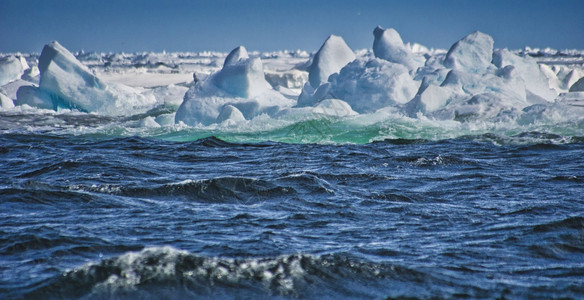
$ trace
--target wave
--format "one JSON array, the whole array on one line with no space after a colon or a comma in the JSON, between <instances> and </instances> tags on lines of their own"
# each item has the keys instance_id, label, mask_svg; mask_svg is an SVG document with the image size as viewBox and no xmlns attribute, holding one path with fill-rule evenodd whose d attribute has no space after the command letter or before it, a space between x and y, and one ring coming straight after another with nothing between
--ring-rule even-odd
<instances>
[{"instance_id":1,"label":"wave","mask_svg":"<svg viewBox=\"0 0 584 300\"><path fill-rule=\"evenodd\" d=\"M334 117L315 114L307 116L273 119L267 116L261 116L237 125L187 126L174 124L174 114L172 109L161 107L144 114L128 117L110 117L71 111L56 112L37 109L19 109L0 112L0 134L36 134L58 136L80 136L95 139L108 139L135 136L182 142L190 142L215 137L216 141L206 140L210 145L221 146L223 142L241 144L274 142L310 144L314 143L323 144L364 144L384 141L399 144L404 144L461 138L468 138L500 144L519 143L582 143L584 139L584 120L565 121L560 118L537 123L521 124L512 121L506 122L493 122L487 121L465 122L437 120L422 118L412 118L394 113L381 112L349 117Z\"/></svg>"},{"instance_id":2,"label":"wave","mask_svg":"<svg viewBox=\"0 0 584 300\"><path fill-rule=\"evenodd\" d=\"M520 283L495 283L478 279L474 282L467 277L476 277L481 272L472 268L456 267L439 270L415 267L409 267L388 263L376 263L341 254L292 254L273 257L251 258L230 258L199 255L167 246L146 248L138 252L132 252L86 264L29 287L22 294L8 295L17 298L32 298L55 299L71 298L92 299L116 298L133 299L178 299L191 298L216 299L251 298L255 299L274 298L286 299L290 298L347 299L378 298L392 299L415 298L450 298L454 297L473 298L522 297L553 295L573 295L582 294L581 286L566 284L561 287L539 286L526 286ZM538 270L526 268L516 272L529 274ZM571 267L570 277L584 269ZM559 268L555 271L559 275L565 273L565 269ZM463 280L459 273L465 273L467 278ZM556 288L562 288L561 293Z\"/></svg>"},{"instance_id":3,"label":"wave","mask_svg":"<svg viewBox=\"0 0 584 300\"><path fill-rule=\"evenodd\" d=\"M155 198L158 197L184 197L202 202L223 203L235 203L248 204L272 199L294 193L294 189L280 186L265 180L241 177L221 177L212 179L196 180L187 180L177 183L166 184L151 188L124 188L120 193L126 196Z\"/></svg>"},{"instance_id":4,"label":"wave","mask_svg":"<svg viewBox=\"0 0 584 300\"><path fill-rule=\"evenodd\" d=\"M138 252L130 252L119 256L93 263L87 264L51 279L26 294L25 298L79 298L90 299L113 298L170 298L177 299L187 297L219 298L224 297L231 298L235 296L243 298L291 297L340 296L378 296L374 291L367 292L365 287L379 279L403 276L417 276L416 272L406 269L358 261L341 256L327 255L321 256L302 254L287 255L271 258L257 258L237 259L201 256L169 247L151 247Z\"/></svg>"},{"instance_id":5,"label":"wave","mask_svg":"<svg viewBox=\"0 0 584 300\"><path fill-rule=\"evenodd\" d=\"M235 177L229 176L195 180L189 179L174 183L170 183L151 186L141 186L137 187L113 185L74 185L66 188L71 191L107 194L135 198L184 200L205 203L227 203L247 205L265 201L277 201L281 199L297 198L302 194L309 194L313 197L320 194L327 195L334 195L334 188L323 178L324 176L304 172L298 173L285 174L281 177L273 180L268 180L246 177Z\"/></svg>"}]
</instances>

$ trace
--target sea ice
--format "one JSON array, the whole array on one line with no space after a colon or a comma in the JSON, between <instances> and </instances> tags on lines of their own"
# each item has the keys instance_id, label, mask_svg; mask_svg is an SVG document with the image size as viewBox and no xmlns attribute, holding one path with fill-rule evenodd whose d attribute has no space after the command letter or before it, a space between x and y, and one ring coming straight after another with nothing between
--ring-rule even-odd
<instances>
[{"instance_id":1,"label":"sea ice","mask_svg":"<svg viewBox=\"0 0 584 300\"><path fill-rule=\"evenodd\" d=\"M523 80L527 94L527 100L533 104L540 103L543 101L553 102L557 95L549 86L549 80L541 70L536 61L529 57L521 57L505 49L494 50L493 59L493 64L499 68L503 68L509 65L514 67L516 71L514 74Z\"/></svg>"},{"instance_id":2,"label":"sea ice","mask_svg":"<svg viewBox=\"0 0 584 300\"><path fill-rule=\"evenodd\" d=\"M153 95L156 100L158 105L174 106L177 107L182 103L184 95L189 89L186 87L173 84L168 84L170 85L155 87L142 93L146 96L149 95Z\"/></svg>"},{"instance_id":3,"label":"sea ice","mask_svg":"<svg viewBox=\"0 0 584 300\"><path fill-rule=\"evenodd\" d=\"M384 29L378 26L373 30L374 37L373 50L375 57L406 66L410 70L416 71L416 69L424 64L424 59L413 54L404 44L398 32L394 28Z\"/></svg>"},{"instance_id":4,"label":"sea ice","mask_svg":"<svg viewBox=\"0 0 584 300\"><path fill-rule=\"evenodd\" d=\"M16 97L18 89L23 86L39 86L32 83L32 82L21 79L17 79L13 81L0 87L0 93L2 93L14 100Z\"/></svg>"},{"instance_id":5,"label":"sea ice","mask_svg":"<svg viewBox=\"0 0 584 300\"><path fill-rule=\"evenodd\" d=\"M470 73L484 72L491 65L493 52L494 42L491 36L478 31L476 31L466 36L452 45L445 57L444 64L448 68L460 70Z\"/></svg>"},{"instance_id":6,"label":"sea ice","mask_svg":"<svg viewBox=\"0 0 584 300\"><path fill-rule=\"evenodd\" d=\"M0 59L0 86L4 85L12 81L19 79L29 67L25 59L21 56L10 55Z\"/></svg>"},{"instance_id":7,"label":"sea ice","mask_svg":"<svg viewBox=\"0 0 584 300\"><path fill-rule=\"evenodd\" d=\"M240 46L232 51L226 58L222 69L203 80L198 82L186 92L184 99L176 113L175 121L184 123L191 126L196 124L209 125L226 119L239 120L239 112L245 119L249 120L261 114L275 115L281 108L293 106L295 101L287 98L273 89L265 79L261 59L249 57L244 47ZM225 108L229 106L234 108Z\"/></svg>"},{"instance_id":8,"label":"sea ice","mask_svg":"<svg viewBox=\"0 0 584 300\"><path fill-rule=\"evenodd\" d=\"M45 46L39 58L40 81L39 88L34 90L29 88L21 93L25 98L18 99L17 103L33 105L40 99L44 109L48 106L45 102L47 93L52 101L53 109L62 108L77 109L81 111L92 112L109 115L125 115L143 112L151 108L156 102L153 96L147 97L142 95L132 88L117 83L107 83L96 76L72 54L57 42L53 41ZM36 96L29 94L34 92L41 93Z\"/></svg>"},{"instance_id":9,"label":"sea ice","mask_svg":"<svg viewBox=\"0 0 584 300\"><path fill-rule=\"evenodd\" d=\"M12 99L11 99L7 96L1 93L0 94L0 108L6 109L14 107L14 103Z\"/></svg>"},{"instance_id":10,"label":"sea ice","mask_svg":"<svg viewBox=\"0 0 584 300\"><path fill-rule=\"evenodd\" d=\"M420 85L420 81L414 81L410 74L408 69L404 65L390 62L379 58L368 58L355 60L342 69L338 75L331 76L330 81L330 89L324 98L332 98L341 99L345 101L356 111L360 113L370 113L387 106L398 106L407 102L413 98L416 94Z\"/></svg>"},{"instance_id":11,"label":"sea ice","mask_svg":"<svg viewBox=\"0 0 584 300\"><path fill-rule=\"evenodd\" d=\"M278 72L272 71L270 72L266 71L265 74L266 80L270 83L273 88L277 88L279 86L290 89L301 89L308 79L308 72L295 69L286 71L282 72Z\"/></svg>"},{"instance_id":12,"label":"sea ice","mask_svg":"<svg viewBox=\"0 0 584 300\"><path fill-rule=\"evenodd\" d=\"M54 101L52 96L47 92L35 86L26 85L19 88L16 94L16 101L13 103L18 106L25 105L38 108L56 110L57 108Z\"/></svg>"},{"instance_id":13,"label":"sea ice","mask_svg":"<svg viewBox=\"0 0 584 300\"><path fill-rule=\"evenodd\" d=\"M221 110L221 111L219 115L216 120L217 123L227 123L225 122L235 123L240 122L245 120L245 118L241 112L235 107L231 105L225 105Z\"/></svg>"},{"instance_id":14,"label":"sea ice","mask_svg":"<svg viewBox=\"0 0 584 300\"><path fill-rule=\"evenodd\" d=\"M571 92L584 92L584 77L582 77L572 85L571 86L569 90Z\"/></svg>"},{"instance_id":15,"label":"sea ice","mask_svg":"<svg viewBox=\"0 0 584 300\"><path fill-rule=\"evenodd\" d=\"M321 101L316 105L312 109L312 113L319 114L323 114L329 116L334 116L341 117L357 115L358 113L354 111L348 103L344 101L337 99L326 99Z\"/></svg>"},{"instance_id":16,"label":"sea ice","mask_svg":"<svg viewBox=\"0 0 584 300\"><path fill-rule=\"evenodd\" d=\"M232 51L226 58L222 70L214 75L212 80L216 86L238 97L244 98L248 98L256 96L271 88L269 84L265 79L262 62L260 58L250 58L246 50L243 46L239 46Z\"/></svg>"},{"instance_id":17,"label":"sea ice","mask_svg":"<svg viewBox=\"0 0 584 300\"><path fill-rule=\"evenodd\" d=\"M323 83L327 82L330 75L338 72L346 65L355 59L355 55L354 53L345 42L342 37L334 35L330 35L315 55L309 68L308 67L309 75L309 81L312 87L317 88Z\"/></svg>"}]
</instances>

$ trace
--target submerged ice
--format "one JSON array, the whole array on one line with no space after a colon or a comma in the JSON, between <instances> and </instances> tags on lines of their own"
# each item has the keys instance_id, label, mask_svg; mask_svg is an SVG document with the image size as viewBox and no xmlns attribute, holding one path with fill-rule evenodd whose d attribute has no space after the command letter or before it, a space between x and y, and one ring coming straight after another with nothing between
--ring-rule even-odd
<instances>
[{"instance_id":1,"label":"submerged ice","mask_svg":"<svg viewBox=\"0 0 584 300\"><path fill-rule=\"evenodd\" d=\"M0 59L0 101L3 111L26 105L43 109L87 112L107 116L133 116L149 112L153 115L137 123L149 128L179 124L203 128L257 126L247 124L260 116L262 120L301 120L331 116L357 120L355 124L369 124L371 120L393 120L404 118L465 123L513 124L518 125L576 121L584 117L584 68L571 64L546 64L520 52L495 48L493 37L481 32L473 32L453 44L448 51L433 51L416 44L405 43L395 29L378 27L373 30L373 42L371 50L353 51L340 36L330 35L312 57L300 53L276 53L268 54L250 53L241 45L227 55L209 52L193 56L187 54L161 55L146 53L134 55L121 54L95 55L80 53L76 57L57 42L46 44L37 62L23 55L6 55ZM127 60L130 67L116 68ZM190 80L184 81L184 72ZM135 73L138 79L129 78ZM189 68L194 62L197 68Z\"/></svg>"}]
</instances>

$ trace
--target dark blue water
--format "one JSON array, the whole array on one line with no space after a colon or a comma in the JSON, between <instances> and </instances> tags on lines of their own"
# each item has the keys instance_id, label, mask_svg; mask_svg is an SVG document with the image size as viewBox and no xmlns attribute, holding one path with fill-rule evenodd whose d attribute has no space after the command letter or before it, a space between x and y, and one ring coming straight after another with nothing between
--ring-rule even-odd
<instances>
[{"instance_id":1,"label":"dark blue water","mask_svg":"<svg viewBox=\"0 0 584 300\"><path fill-rule=\"evenodd\" d=\"M435 141L395 139L359 145L284 144L271 142L236 144L209 137L192 142L172 142L153 138L7 133L0 135L0 299L27 298L137 298L367 298L380 299L405 297L424 298L584 298L584 138L573 137L556 144L557 137L532 132L505 138L490 134Z\"/></svg>"}]
</instances>

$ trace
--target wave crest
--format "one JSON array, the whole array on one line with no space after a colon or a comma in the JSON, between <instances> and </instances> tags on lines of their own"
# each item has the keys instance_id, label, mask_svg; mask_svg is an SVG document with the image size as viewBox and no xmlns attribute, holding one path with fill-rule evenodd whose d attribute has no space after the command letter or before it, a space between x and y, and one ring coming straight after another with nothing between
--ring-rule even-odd
<instances>
[{"instance_id":1,"label":"wave crest","mask_svg":"<svg viewBox=\"0 0 584 300\"><path fill-rule=\"evenodd\" d=\"M258 258L236 259L200 256L166 246L147 248L139 252L129 252L120 256L84 265L55 278L43 287L26 296L33 297L50 295L60 298L80 297L87 298L152 298L171 295L171 299L192 296L214 297L238 294L244 298L249 297L287 296L294 297L325 295L336 290L343 295L351 294L351 291L341 291L352 287L344 285L353 280L372 281L395 274L399 270L381 265L362 262L332 255L318 256L303 254L285 255L274 258ZM315 288L324 286L326 290Z\"/></svg>"}]
</instances>

